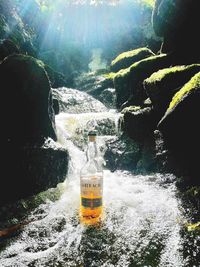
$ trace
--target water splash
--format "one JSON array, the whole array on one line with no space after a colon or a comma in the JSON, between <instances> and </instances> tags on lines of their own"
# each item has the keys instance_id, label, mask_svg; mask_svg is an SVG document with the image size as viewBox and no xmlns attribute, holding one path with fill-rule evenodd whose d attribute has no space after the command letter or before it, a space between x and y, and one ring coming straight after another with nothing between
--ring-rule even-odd
<instances>
[{"instance_id":1,"label":"water splash","mask_svg":"<svg viewBox=\"0 0 200 267\"><path fill-rule=\"evenodd\" d=\"M111 172L105 169L104 174L104 221L97 227L83 226L79 221L79 209L80 195L79 172L85 161L85 156L82 147L76 147L72 141L76 140L77 128L85 128L89 120L96 118L98 123L104 118L110 118L116 126L119 116L114 112L109 113L59 114L56 118L56 122L60 144L68 149L71 158L69 172L64 186L64 190L60 197L55 201L48 198L28 215L26 219L30 221L19 233L7 240L0 254L1 267L23 267L32 266L41 267L45 266L76 267L139 267L143 266L154 267L186 267L187 259L183 257L183 240L180 233L182 226L179 222L184 220L180 202L176 195L176 188L173 182L174 178L171 174L134 175L130 172L117 171ZM99 142L106 142L107 136L101 135ZM116 130L113 130L112 135L116 135ZM165 183L164 180L170 180L170 183Z\"/></svg>"}]
</instances>

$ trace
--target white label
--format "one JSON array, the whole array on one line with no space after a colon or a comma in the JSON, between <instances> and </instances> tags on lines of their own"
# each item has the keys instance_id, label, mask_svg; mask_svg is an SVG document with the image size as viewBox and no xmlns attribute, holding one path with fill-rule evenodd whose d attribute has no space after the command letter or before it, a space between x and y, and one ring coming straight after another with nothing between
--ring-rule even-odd
<instances>
[{"instance_id":1,"label":"white label","mask_svg":"<svg viewBox=\"0 0 200 267\"><path fill-rule=\"evenodd\" d=\"M87 196L98 197L102 196L103 182L103 178L101 177L81 177L80 183L81 189L81 195L82 197Z\"/></svg>"}]
</instances>

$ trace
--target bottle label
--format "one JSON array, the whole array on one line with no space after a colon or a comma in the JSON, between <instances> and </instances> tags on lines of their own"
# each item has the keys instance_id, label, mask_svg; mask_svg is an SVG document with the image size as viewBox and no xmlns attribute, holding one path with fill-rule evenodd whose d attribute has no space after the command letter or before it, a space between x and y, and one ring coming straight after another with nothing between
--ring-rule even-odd
<instances>
[{"instance_id":1,"label":"bottle label","mask_svg":"<svg viewBox=\"0 0 200 267\"><path fill-rule=\"evenodd\" d=\"M102 198L93 198L95 199L90 198L86 198L82 197L81 199L81 203L83 207L88 208L92 208L90 209L95 208L102 206Z\"/></svg>"},{"instance_id":2,"label":"bottle label","mask_svg":"<svg viewBox=\"0 0 200 267\"><path fill-rule=\"evenodd\" d=\"M97 177L81 177L81 202L82 206L87 207L95 208L101 206L102 204L102 195L103 181L103 177L101 176Z\"/></svg>"}]
</instances>

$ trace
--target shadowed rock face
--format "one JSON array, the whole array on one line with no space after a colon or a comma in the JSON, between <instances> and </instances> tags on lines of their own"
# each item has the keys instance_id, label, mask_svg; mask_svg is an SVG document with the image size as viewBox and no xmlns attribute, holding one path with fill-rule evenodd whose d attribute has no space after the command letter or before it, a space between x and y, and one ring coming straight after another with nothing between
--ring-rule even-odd
<instances>
[{"instance_id":1,"label":"shadowed rock face","mask_svg":"<svg viewBox=\"0 0 200 267\"><path fill-rule=\"evenodd\" d=\"M28 56L17 54L19 55L12 55L6 58L0 65L1 94L1 98L6 102L6 108L2 104L0 109L2 117L2 122L3 128L1 132L1 141L11 143L15 145L21 145L30 144L34 145L43 143L46 137L50 137L56 141L55 120L54 111L52 105L52 95L48 77L43 67L42 62Z\"/></svg>"},{"instance_id":2,"label":"shadowed rock face","mask_svg":"<svg viewBox=\"0 0 200 267\"><path fill-rule=\"evenodd\" d=\"M12 54L18 54L20 52L18 47L10 40L9 39L5 39L4 41L3 39L1 43L0 41L0 60L2 60L6 57Z\"/></svg>"},{"instance_id":3,"label":"shadowed rock face","mask_svg":"<svg viewBox=\"0 0 200 267\"><path fill-rule=\"evenodd\" d=\"M64 149L60 147L45 147L44 145L48 139L53 142L57 140L55 124L55 117L52 100L52 94L48 77L44 69L42 62L32 57L18 54L7 56L0 65L1 96L2 102L0 106L1 120L1 130L0 134L1 146L1 157L3 160L1 171L4 175L1 176L0 205L15 200L33 195L52 187L56 187L58 183L63 182L66 177L68 166L68 152ZM54 102L54 109L56 107Z\"/></svg>"},{"instance_id":4,"label":"shadowed rock face","mask_svg":"<svg viewBox=\"0 0 200 267\"><path fill-rule=\"evenodd\" d=\"M28 197L46 190L57 186L57 184L62 182L65 180L68 169L68 162L69 158L68 153L65 149L59 147L55 148L51 147L19 147L8 146L3 152L1 149L1 158L3 158L4 165L2 166L1 171L4 175L3 174L1 178L0 199L0 206L6 203L15 201L19 199Z\"/></svg>"},{"instance_id":5,"label":"shadowed rock face","mask_svg":"<svg viewBox=\"0 0 200 267\"><path fill-rule=\"evenodd\" d=\"M185 57L185 59L190 60L194 58L199 58L200 55L199 50L200 41L198 35L196 31L197 27L200 21L199 13L200 5L200 0L194 0L192 1L188 0L157 0L154 9L152 18L154 31L158 36L162 36L164 39L163 44L161 50L162 53L167 53L171 52L178 53Z\"/></svg>"},{"instance_id":6,"label":"shadowed rock face","mask_svg":"<svg viewBox=\"0 0 200 267\"><path fill-rule=\"evenodd\" d=\"M181 165L183 170L187 168L187 172L197 181L194 181L200 183L199 178L199 158L198 156L200 148L200 129L198 123L198 118L200 110L200 71L187 83L182 87L180 91L176 93L171 102L167 111L164 116L161 120L158 125L159 130L162 132L163 136L168 147L173 152L176 157L176 161Z\"/></svg>"}]
</instances>

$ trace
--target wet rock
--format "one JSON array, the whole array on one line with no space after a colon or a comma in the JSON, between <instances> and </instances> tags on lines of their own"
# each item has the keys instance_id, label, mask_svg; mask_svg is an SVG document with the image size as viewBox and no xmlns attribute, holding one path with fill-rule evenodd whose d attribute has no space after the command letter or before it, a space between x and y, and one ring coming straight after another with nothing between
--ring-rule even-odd
<instances>
[{"instance_id":1,"label":"wet rock","mask_svg":"<svg viewBox=\"0 0 200 267\"><path fill-rule=\"evenodd\" d=\"M106 148L104 156L106 163L106 167L112 171L121 170L127 170L132 172L136 174L144 174L149 173L154 171L158 171L158 166L153 153L152 152L152 147L144 143L142 144L138 142L127 136L127 134L123 134L119 137L115 137L106 142Z\"/></svg>"},{"instance_id":2,"label":"wet rock","mask_svg":"<svg viewBox=\"0 0 200 267\"><path fill-rule=\"evenodd\" d=\"M86 93L75 89L62 87L63 88L52 89L53 95L54 98L58 100L60 112L75 113L98 112L102 112L108 110L106 106L96 99L90 95Z\"/></svg>"},{"instance_id":3,"label":"wet rock","mask_svg":"<svg viewBox=\"0 0 200 267\"><path fill-rule=\"evenodd\" d=\"M106 107L113 109L116 108L116 92L114 88L108 88L104 90L103 91L99 96L98 99L103 103L104 103Z\"/></svg>"},{"instance_id":4,"label":"wet rock","mask_svg":"<svg viewBox=\"0 0 200 267\"><path fill-rule=\"evenodd\" d=\"M99 99L99 96L105 89L114 87L113 82L112 76L105 70L100 73L98 71L94 72L84 73L75 79L75 88L80 89L78 90L86 92L89 94L98 99Z\"/></svg>"}]
</instances>

